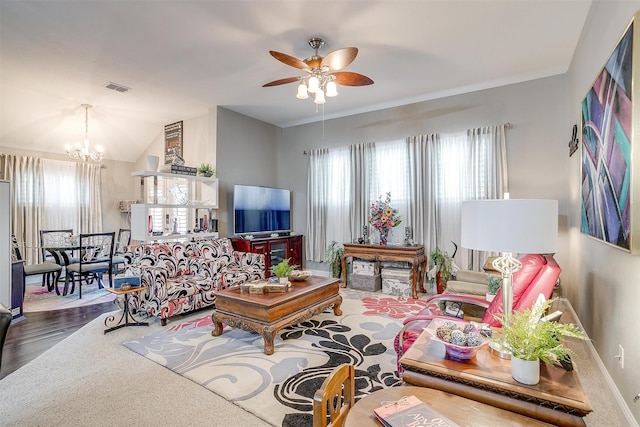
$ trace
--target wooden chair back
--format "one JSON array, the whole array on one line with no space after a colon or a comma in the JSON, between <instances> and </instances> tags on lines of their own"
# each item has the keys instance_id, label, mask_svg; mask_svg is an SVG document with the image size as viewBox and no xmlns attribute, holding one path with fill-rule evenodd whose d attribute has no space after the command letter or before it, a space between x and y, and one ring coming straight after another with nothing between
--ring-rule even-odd
<instances>
[{"instance_id":1,"label":"wooden chair back","mask_svg":"<svg viewBox=\"0 0 640 427\"><path fill-rule=\"evenodd\" d=\"M314 396L313 409L313 427L341 427L344 423L349 410L354 405L355 391L355 370L353 365L347 364L342 364L333 370L331 374L327 377L320 388L316 392Z\"/></svg>"}]
</instances>

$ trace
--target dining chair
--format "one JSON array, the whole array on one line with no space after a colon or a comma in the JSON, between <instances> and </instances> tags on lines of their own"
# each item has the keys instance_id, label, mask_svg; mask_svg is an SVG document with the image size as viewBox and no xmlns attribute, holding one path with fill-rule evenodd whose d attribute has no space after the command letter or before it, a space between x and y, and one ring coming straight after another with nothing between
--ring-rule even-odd
<instances>
[{"instance_id":1,"label":"dining chair","mask_svg":"<svg viewBox=\"0 0 640 427\"><path fill-rule=\"evenodd\" d=\"M92 233L80 234L79 239L79 262L70 264L66 267L68 276L65 280L65 295L70 281L71 283L71 294L75 289L75 283L77 278L79 290L79 298L82 298L82 281L88 284L93 277L97 276L98 287L103 289L103 273L108 273L109 277L109 286L112 287L113 283L113 255L115 240L115 232L106 232L104 233Z\"/></svg>"},{"instance_id":2,"label":"dining chair","mask_svg":"<svg viewBox=\"0 0 640 427\"><path fill-rule=\"evenodd\" d=\"M124 257L124 253L131 240L131 230L127 229L119 228L118 235L114 251L113 261L114 273L118 273L120 265L124 266L126 263L126 258Z\"/></svg>"},{"instance_id":3,"label":"dining chair","mask_svg":"<svg viewBox=\"0 0 640 427\"><path fill-rule=\"evenodd\" d=\"M42 256L42 260L46 262L49 261L57 261L52 253L47 250L48 247L57 248L66 246L73 235L73 229L61 229L59 230L40 230L40 244Z\"/></svg>"},{"instance_id":4,"label":"dining chair","mask_svg":"<svg viewBox=\"0 0 640 427\"><path fill-rule=\"evenodd\" d=\"M354 405L355 393L355 369L353 365L347 364L342 364L334 369L324 381L319 389L314 393L313 410L313 427L340 427L343 425L349 410Z\"/></svg>"},{"instance_id":5,"label":"dining chair","mask_svg":"<svg viewBox=\"0 0 640 427\"><path fill-rule=\"evenodd\" d=\"M52 291L55 287L57 295L61 295L57 284L63 267L54 261L48 261L37 263L24 265L24 277L38 275L42 275L42 286L47 286L48 291ZM16 260L22 261L23 259L16 237L12 234L11 241L13 251L13 255Z\"/></svg>"}]
</instances>

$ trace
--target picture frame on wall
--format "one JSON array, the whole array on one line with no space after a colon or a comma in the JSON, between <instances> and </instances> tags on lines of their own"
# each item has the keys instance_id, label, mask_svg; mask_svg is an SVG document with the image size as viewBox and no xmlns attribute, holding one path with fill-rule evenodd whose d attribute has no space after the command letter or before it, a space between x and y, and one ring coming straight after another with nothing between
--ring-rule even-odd
<instances>
[{"instance_id":1,"label":"picture frame on wall","mask_svg":"<svg viewBox=\"0 0 640 427\"><path fill-rule=\"evenodd\" d=\"M184 163L183 158L183 120L172 124L165 125L165 164L174 164L178 160L177 164L181 165Z\"/></svg>"},{"instance_id":2,"label":"picture frame on wall","mask_svg":"<svg viewBox=\"0 0 640 427\"><path fill-rule=\"evenodd\" d=\"M639 142L635 140L638 136L640 111L635 104L640 102L637 95L638 89L634 89L640 81L633 82L639 69L640 28L633 29L637 21L640 25L640 13L637 13L624 32L604 66L596 78L581 104L581 232L615 247L636 254L640 254L640 210L631 208L639 201L640 175Z\"/></svg>"}]
</instances>

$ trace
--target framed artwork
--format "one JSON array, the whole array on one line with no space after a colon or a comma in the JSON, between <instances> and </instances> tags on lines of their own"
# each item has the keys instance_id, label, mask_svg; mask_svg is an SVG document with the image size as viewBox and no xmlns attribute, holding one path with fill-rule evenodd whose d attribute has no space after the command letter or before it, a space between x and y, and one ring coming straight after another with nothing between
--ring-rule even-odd
<instances>
[{"instance_id":1,"label":"framed artwork","mask_svg":"<svg viewBox=\"0 0 640 427\"><path fill-rule=\"evenodd\" d=\"M581 130L582 142L581 169L581 231L587 235L634 254L640 253L640 241L638 237L640 230L640 209L632 209L640 200L638 193L640 175L636 170L640 165L638 141L639 117L635 103L640 103L634 84L638 85L640 81L634 82L638 67L640 43L636 38L640 35L640 30L634 31L635 22L640 18L640 14L636 14L619 41L610 57L590 88L581 105L582 115Z\"/></svg>"},{"instance_id":2,"label":"framed artwork","mask_svg":"<svg viewBox=\"0 0 640 427\"><path fill-rule=\"evenodd\" d=\"M184 163L183 156L183 120L172 124L165 125L165 164L173 164L175 159L179 162L175 163L181 165Z\"/></svg>"}]
</instances>

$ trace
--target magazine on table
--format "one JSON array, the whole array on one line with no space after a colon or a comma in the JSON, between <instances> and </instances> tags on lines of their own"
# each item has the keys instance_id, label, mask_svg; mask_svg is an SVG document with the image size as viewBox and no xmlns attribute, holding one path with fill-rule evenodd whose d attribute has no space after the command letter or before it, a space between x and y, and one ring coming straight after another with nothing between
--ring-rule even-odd
<instances>
[{"instance_id":1,"label":"magazine on table","mask_svg":"<svg viewBox=\"0 0 640 427\"><path fill-rule=\"evenodd\" d=\"M413 395L411 395L394 402L390 402L374 410L375 415L382 423L385 427L460 427L460 426Z\"/></svg>"}]
</instances>

